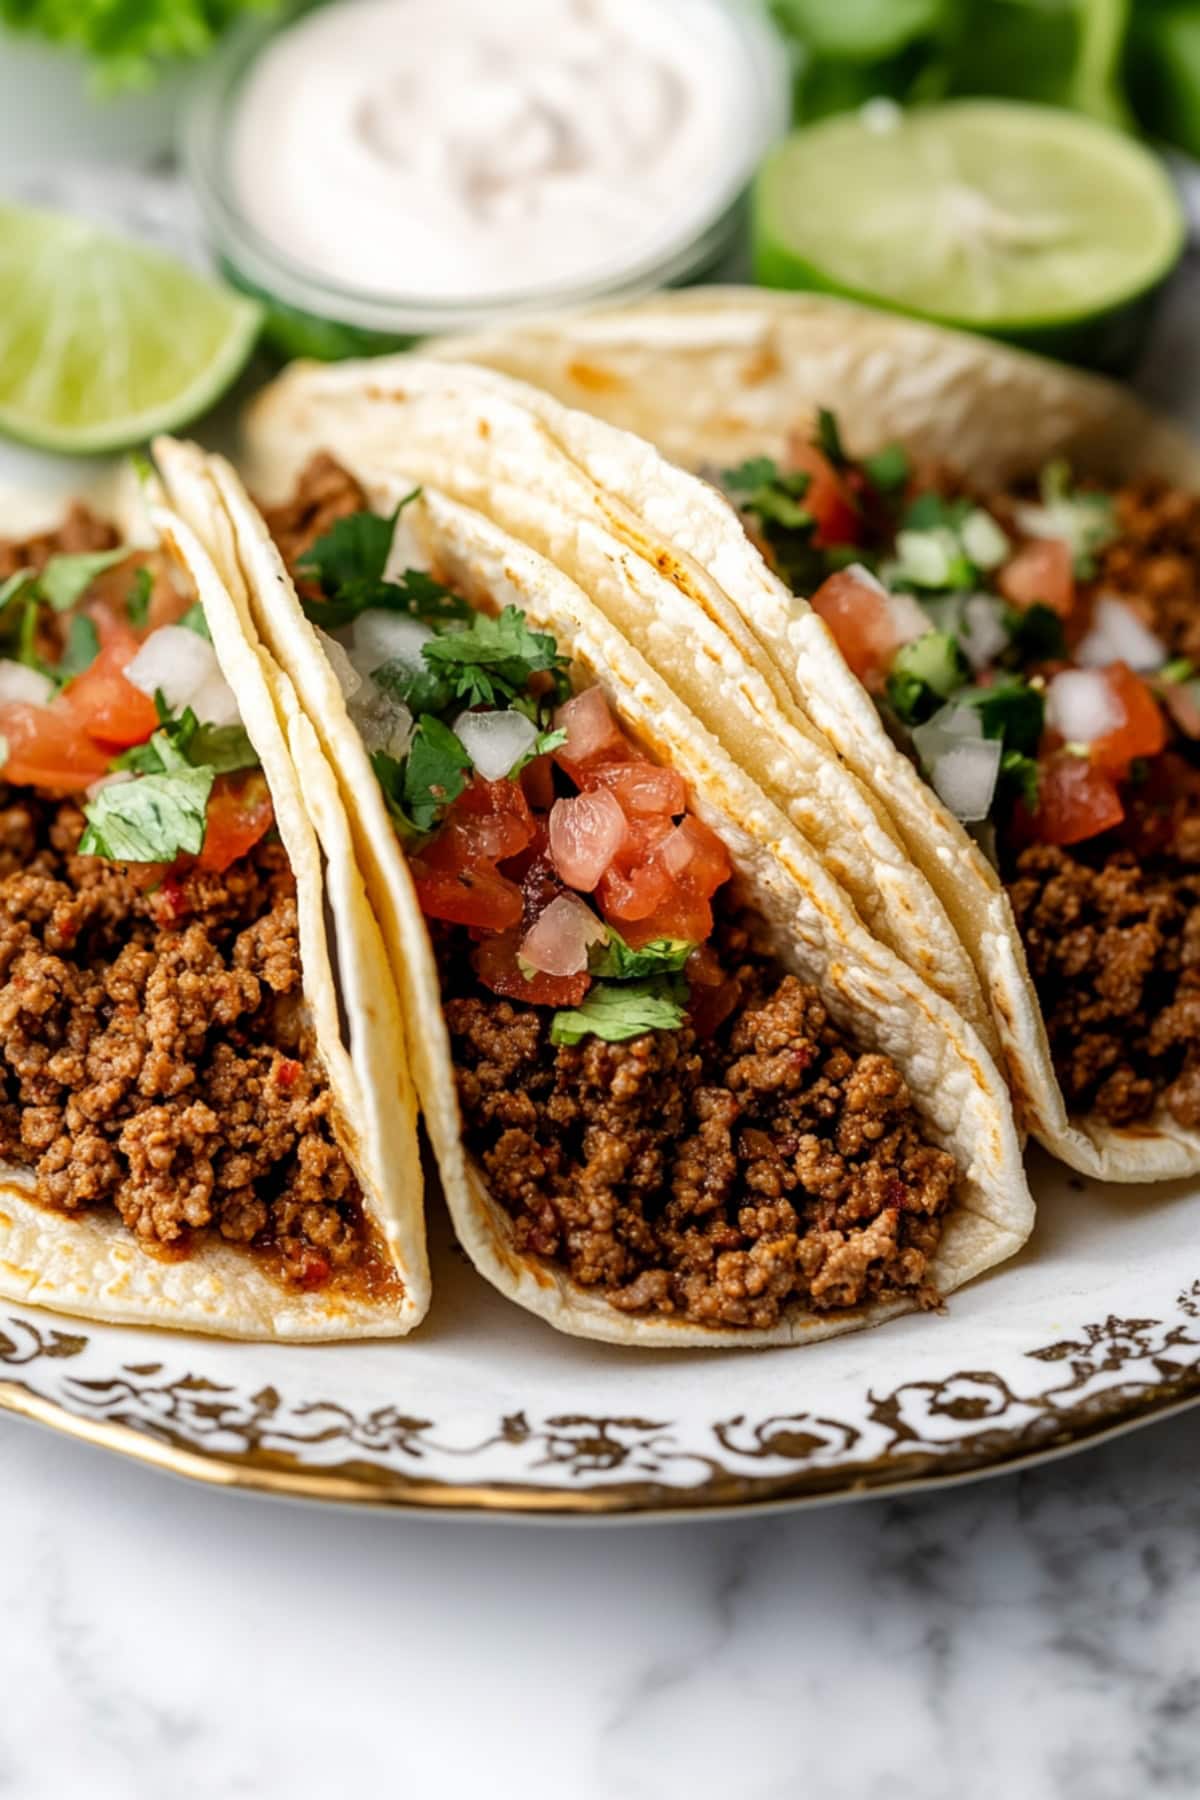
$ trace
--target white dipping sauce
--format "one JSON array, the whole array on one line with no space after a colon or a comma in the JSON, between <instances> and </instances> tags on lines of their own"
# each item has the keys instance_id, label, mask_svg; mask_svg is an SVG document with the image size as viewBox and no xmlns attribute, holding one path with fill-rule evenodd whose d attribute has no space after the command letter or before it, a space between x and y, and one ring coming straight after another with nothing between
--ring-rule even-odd
<instances>
[{"instance_id":1,"label":"white dipping sauce","mask_svg":"<svg viewBox=\"0 0 1200 1800\"><path fill-rule=\"evenodd\" d=\"M270 42L246 77L234 109L228 164L236 202L244 218L279 251L338 284L380 296L462 300L542 292L619 274L699 230L736 188L747 147L762 132L761 103L742 38L718 7L695 0L349 0L306 16Z\"/></svg>"}]
</instances>

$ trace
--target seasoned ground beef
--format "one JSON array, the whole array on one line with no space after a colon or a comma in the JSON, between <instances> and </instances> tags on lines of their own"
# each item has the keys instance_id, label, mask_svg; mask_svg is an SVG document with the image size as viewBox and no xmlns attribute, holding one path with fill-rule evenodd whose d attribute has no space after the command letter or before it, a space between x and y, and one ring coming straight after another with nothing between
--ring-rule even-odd
<instances>
[{"instance_id":1,"label":"seasoned ground beef","mask_svg":"<svg viewBox=\"0 0 1200 1800\"><path fill-rule=\"evenodd\" d=\"M264 843L221 876L197 871L150 886L154 873L75 854L84 819L76 804L0 787L0 1158L32 1169L41 1203L67 1213L111 1206L148 1251L183 1254L206 1232L255 1248L287 1282L305 1287L381 1281L352 1173L332 1131L332 1099L304 1029L293 876L281 846Z\"/></svg>"},{"instance_id":2,"label":"seasoned ground beef","mask_svg":"<svg viewBox=\"0 0 1200 1800\"><path fill-rule=\"evenodd\" d=\"M1096 590L1115 592L1133 603L1167 647L1171 657L1186 656L1200 666L1200 496L1176 490L1157 480L1146 480L1119 490L1115 496L1119 535L1099 553Z\"/></svg>"},{"instance_id":3,"label":"seasoned ground beef","mask_svg":"<svg viewBox=\"0 0 1200 1800\"><path fill-rule=\"evenodd\" d=\"M1038 845L1019 853L1010 895L1047 1026L1055 1066L1070 1110L1091 1112L1115 1126L1131 1125L1151 1117L1161 1100L1179 1125L1200 1128L1200 817L1183 817L1162 850L1142 856L1104 840L1070 850Z\"/></svg>"},{"instance_id":4,"label":"seasoned ground beef","mask_svg":"<svg viewBox=\"0 0 1200 1800\"><path fill-rule=\"evenodd\" d=\"M550 1011L497 998L472 980L466 935L446 930L437 939L468 1145L481 1160L494 1194L512 1216L519 1247L553 1260L626 1312L666 1314L709 1326L769 1328L793 1300L823 1312L901 1293L937 1305L930 1267L957 1178L952 1157L926 1142L903 1079L887 1056L853 1051L831 1025L819 996L753 948L744 922L722 922L715 943L723 965L741 985L739 1008L713 1036L702 1040L690 1026L611 1045L591 1037L570 1048L549 1043Z\"/></svg>"},{"instance_id":5,"label":"seasoned ground beef","mask_svg":"<svg viewBox=\"0 0 1200 1800\"><path fill-rule=\"evenodd\" d=\"M320 601L323 597L319 583L304 580L296 570L296 564L315 541L329 532L339 519L367 510L369 504L365 491L348 471L331 456L322 452L311 457L300 474L293 492L286 501L274 507L262 507L263 516L282 557L292 572L302 598Z\"/></svg>"}]
</instances>

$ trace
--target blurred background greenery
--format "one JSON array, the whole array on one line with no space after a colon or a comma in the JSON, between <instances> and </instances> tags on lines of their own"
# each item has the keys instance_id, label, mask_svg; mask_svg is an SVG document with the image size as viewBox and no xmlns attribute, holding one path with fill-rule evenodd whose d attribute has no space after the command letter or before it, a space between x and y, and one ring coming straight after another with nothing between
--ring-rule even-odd
<instances>
[{"instance_id":1,"label":"blurred background greenery","mask_svg":"<svg viewBox=\"0 0 1200 1800\"><path fill-rule=\"evenodd\" d=\"M878 94L912 103L968 94L1000 95L1063 105L1200 154L1200 0L769 0L771 11L795 53L795 113L799 123L853 106ZM0 0L0 23L86 55L99 85L108 89L150 86L170 66L204 56L233 22L247 14L280 11L287 0Z\"/></svg>"}]
</instances>

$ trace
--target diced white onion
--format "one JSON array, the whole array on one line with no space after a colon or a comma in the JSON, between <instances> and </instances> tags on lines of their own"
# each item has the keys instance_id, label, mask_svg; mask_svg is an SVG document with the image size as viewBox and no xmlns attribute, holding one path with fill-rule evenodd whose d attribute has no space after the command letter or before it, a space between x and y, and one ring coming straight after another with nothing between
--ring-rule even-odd
<instances>
[{"instance_id":1,"label":"diced white onion","mask_svg":"<svg viewBox=\"0 0 1200 1800\"><path fill-rule=\"evenodd\" d=\"M420 670L425 667L421 653L423 646L434 638L435 632L410 615L382 610L371 610L360 615L353 627L349 658L359 673L368 674L390 662L396 662L406 669Z\"/></svg>"},{"instance_id":2,"label":"diced white onion","mask_svg":"<svg viewBox=\"0 0 1200 1800\"><path fill-rule=\"evenodd\" d=\"M568 763L586 763L601 752L620 746L621 734L602 691L597 687L591 687L574 696L557 709L554 716L554 726L568 734L561 752Z\"/></svg>"},{"instance_id":3,"label":"diced white onion","mask_svg":"<svg viewBox=\"0 0 1200 1800\"><path fill-rule=\"evenodd\" d=\"M193 694L189 703L200 723L218 726L234 725L240 722L240 713L236 697L218 668Z\"/></svg>"},{"instance_id":4,"label":"diced white onion","mask_svg":"<svg viewBox=\"0 0 1200 1800\"><path fill-rule=\"evenodd\" d=\"M929 614L912 595L904 592L891 593L857 564L847 572L866 578L886 596L888 611L893 631L895 648L924 636L933 628L933 621Z\"/></svg>"},{"instance_id":5,"label":"diced white onion","mask_svg":"<svg viewBox=\"0 0 1200 1800\"><path fill-rule=\"evenodd\" d=\"M945 750L933 766L931 773L933 786L950 811L962 822L977 822L986 818L992 804L1002 756L1001 741L981 739L962 740Z\"/></svg>"},{"instance_id":6,"label":"diced white onion","mask_svg":"<svg viewBox=\"0 0 1200 1800\"><path fill-rule=\"evenodd\" d=\"M1114 595L1102 594L1097 598L1090 627L1077 649L1076 660L1085 667L1101 667L1116 661L1122 661L1135 671L1154 670L1167 661L1167 647L1147 626L1134 608Z\"/></svg>"},{"instance_id":7,"label":"diced white onion","mask_svg":"<svg viewBox=\"0 0 1200 1800\"><path fill-rule=\"evenodd\" d=\"M1103 672L1090 669L1072 669L1057 674L1048 685L1046 696L1046 723L1069 743L1091 743L1121 728L1125 720L1125 712L1120 700Z\"/></svg>"},{"instance_id":8,"label":"diced white onion","mask_svg":"<svg viewBox=\"0 0 1200 1800\"><path fill-rule=\"evenodd\" d=\"M1011 547L1008 538L991 514L981 508L976 508L967 515L960 532L963 547L970 560L980 569L986 571L999 567L1007 558Z\"/></svg>"},{"instance_id":9,"label":"diced white onion","mask_svg":"<svg viewBox=\"0 0 1200 1800\"><path fill-rule=\"evenodd\" d=\"M530 752L538 736L537 726L520 712L507 710L486 712L462 712L453 723L452 729L467 752L479 774L486 780L498 780L508 775L516 763Z\"/></svg>"},{"instance_id":10,"label":"diced white onion","mask_svg":"<svg viewBox=\"0 0 1200 1800\"><path fill-rule=\"evenodd\" d=\"M1009 642L1009 633L1003 622L1002 604L987 594L972 594L965 601L962 613L962 626L958 634L959 643L972 669L978 671L990 666Z\"/></svg>"},{"instance_id":11,"label":"diced white onion","mask_svg":"<svg viewBox=\"0 0 1200 1800\"><path fill-rule=\"evenodd\" d=\"M55 691L53 681L38 671L12 660L0 659L0 704L16 702L38 706L47 704Z\"/></svg>"},{"instance_id":12,"label":"diced white onion","mask_svg":"<svg viewBox=\"0 0 1200 1800\"><path fill-rule=\"evenodd\" d=\"M350 701L361 688L364 677L354 666L344 646L336 639L319 630L317 634L328 659L331 668L338 682L345 700Z\"/></svg>"},{"instance_id":13,"label":"diced white onion","mask_svg":"<svg viewBox=\"0 0 1200 1800\"><path fill-rule=\"evenodd\" d=\"M602 789L556 800L549 816L549 840L552 860L562 880L583 893L593 890L626 840L628 825L621 807L609 791Z\"/></svg>"},{"instance_id":14,"label":"diced white onion","mask_svg":"<svg viewBox=\"0 0 1200 1800\"><path fill-rule=\"evenodd\" d=\"M959 553L959 545L953 532L944 526L926 530L900 530L896 537L896 550L902 572L921 587L943 588L949 585L952 566Z\"/></svg>"},{"instance_id":15,"label":"diced white onion","mask_svg":"<svg viewBox=\"0 0 1200 1800\"><path fill-rule=\"evenodd\" d=\"M134 779L133 771L128 770L116 770L101 776L86 788L86 797L89 801L95 799L98 794L108 787L126 784Z\"/></svg>"},{"instance_id":16,"label":"diced white onion","mask_svg":"<svg viewBox=\"0 0 1200 1800\"><path fill-rule=\"evenodd\" d=\"M982 722L977 710L972 707L950 704L943 707L926 722L914 727L912 734L914 745L925 769L933 769L945 753L962 742L982 739L983 733Z\"/></svg>"},{"instance_id":17,"label":"diced white onion","mask_svg":"<svg viewBox=\"0 0 1200 1800\"><path fill-rule=\"evenodd\" d=\"M219 664L212 646L206 638L184 626L168 625L159 628L148 636L124 671L126 678L142 692L152 697L160 691L171 711L178 711L191 703L193 697L213 675L220 676Z\"/></svg>"},{"instance_id":18,"label":"diced white onion","mask_svg":"<svg viewBox=\"0 0 1200 1800\"><path fill-rule=\"evenodd\" d=\"M348 702L348 711L362 738L365 747L370 755L381 751L398 759L406 753L413 730L413 717L408 707L384 693L374 681L365 679L362 686Z\"/></svg>"},{"instance_id":19,"label":"diced white onion","mask_svg":"<svg viewBox=\"0 0 1200 1800\"><path fill-rule=\"evenodd\" d=\"M519 953L520 959L532 969L550 976L565 977L581 973L587 969L589 945L607 940L607 930L595 913L575 895L565 894L556 897L538 918L522 940Z\"/></svg>"}]
</instances>

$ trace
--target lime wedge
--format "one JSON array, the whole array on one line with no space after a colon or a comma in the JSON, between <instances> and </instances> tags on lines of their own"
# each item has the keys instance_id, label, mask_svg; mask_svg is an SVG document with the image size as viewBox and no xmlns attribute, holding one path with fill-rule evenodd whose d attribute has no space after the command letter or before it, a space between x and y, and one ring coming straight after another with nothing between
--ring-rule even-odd
<instances>
[{"instance_id":1,"label":"lime wedge","mask_svg":"<svg viewBox=\"0 0 1200 1800\"><path fill-rule=\"evenodd\" d=\"M756 277L766 285L829 291L1112 368L1126 362L1136 347L1150 300L1182 252L1184 218L1167 174L1155 156L1135 141L1090 119L1057 109L1003 101L963 101L903 112L886 101L818 123L785 139L761 166L755 189L754 225Z\"/></svg>"},{"instance_id":2,"label":"lime wedge","mask_svg":"<svg viewBox=\"0 0 1200 1800\"><path fill-rule=\"evenodd\" d=\"M186 423L213 404L241 371L257 336L261 314L256 303L213 284L158 251L110 235L81 218L0 205L0 431L44 448L71 453L99 452L123 447Z\"/></svg>"}]
</instances>

